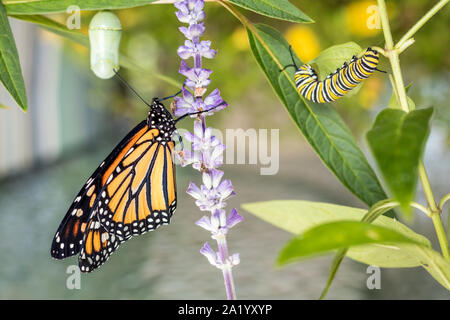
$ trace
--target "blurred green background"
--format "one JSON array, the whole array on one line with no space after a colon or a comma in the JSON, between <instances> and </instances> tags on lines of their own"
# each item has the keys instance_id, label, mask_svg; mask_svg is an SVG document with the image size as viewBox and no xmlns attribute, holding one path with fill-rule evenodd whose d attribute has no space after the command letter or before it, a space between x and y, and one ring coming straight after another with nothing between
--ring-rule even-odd
<instances>
[{"instance_id":1,"label":"blurred green background","mask_svg":"<svg viewBox=\"0 0 450 320\"><path fill-rule=\"evenodd\" d=\"M225 298L221 274L199 254L199 249L210 236L193 224L203 215L184 192L190 180L200 182L198 173L188 168L177 168L179 206L171 225L125 243L100 270L82 277L80 291L66 288L66 267L77 263L76 258L55 262L49 255L51 240L62 218L80 187L117 142L138 122L146 116L147 108L115 79L100 80L89 70L89 50L27 23L11 19L25 78L30 107L26 115L16 107L4 89L0 88L0 101L11 108L0 112L0 298L44 299L49 298L168 299ZM245 30L223 7L214 3L206 3L206 39L212 40L212 48L219 50L216 58L204 64L213 71L211 89L218 87L230 106L207 120L210 126L223 130L230 128L280 129L280 171L274 176L260 176L259 165L225 165L225 177L232 179L237 195L229 201L229 209L245 202L275 199L301 199L336 203L361 207L365 206L339 184L310 149L276 97L251 54ZM417 107L436 107L432 131L425 155L425 161L437 198L449 192L450 99L449 9L445 8L415 35L416 43L400 56L405 82L412 83L409 93ZM246 220L230 233L230 252L240 252L241 264L234 270L238 299L316 299L326 280L330 256L275 270L273 263L280 247L290 238L289 234L275 228L240 210ZM172 5L151 5L116 12L123 26L121 49L140 69L121 69L121 74L147 99L171 95L180 89L157 76L164 75L181 83L184 79L177 73L180 61L175 49L184 41ZM367 29L368 8L376 1L291 1L315 20L315 24L302 25L279 21L245 12L251 21L268 24L282 31L303 62L314 59L320 51L333 45L354 40L362 47L384 45L381 29ZM397 299L401 298L448 299L450 295L421 269L382 269L381 291L366 288L366 266L346 259L327 297L338 299ZM386 74L378 73L365 82L358 94L337 100L334 104L367 152L364 135L380 110L386 106L392 92ZM433 5L435 1L413 1L388 2L392 32L397 40ZM436 243L431 222L419 215L412 227ZM86 32L93 12L82 12L82 31ZM64 24L69 14L50 15ZM179 126L190 130L193 123L186 119ZM389 71L388 62L382 60L380 69Z\"/></svg>"}]
</instances>

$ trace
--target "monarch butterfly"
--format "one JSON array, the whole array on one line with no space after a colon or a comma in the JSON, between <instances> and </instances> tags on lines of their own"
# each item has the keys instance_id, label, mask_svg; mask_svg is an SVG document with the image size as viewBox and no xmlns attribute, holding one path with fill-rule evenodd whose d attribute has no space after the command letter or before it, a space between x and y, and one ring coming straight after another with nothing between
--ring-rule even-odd
<instances>
[{"instance_id":1,"label":"monarch butterfly","mask_svg":"<svg viewBox=\"0 0 450 320\"><path fill-rule=\"evenodd\" d=\"M175 142L171 139L176 127L176 123L187 116L209 111L218 106L205 110L186 114L174 120L161 101L172 97L161 99L154 98L151 104L147 103L130 87L133 92L150 107L147 118L136 126L113 150L93 173L77 195L57 230L51 246L51 256L59 260L79 253L79 267L82 272L90 272L102 265L116 249L119 245L133 236L142 234L169 223L177 205L174 157Z\"/></svg>"},{"instance_id":2,"label":"monarch butterfly","mask_svg":"<svg viewBox=\"0 0 450 320\"><path fill-rule=\"evenodd\" d=\"M292 46L289 47L292 60L292 64L285 66L283 70L290 66L295 67L295 71L294 78L298 92L305 98L316 103L332 102L343 96L349 91L355 87L361 82L366 79L375 71L383 71L376 69L379 62L379 55L377 51L369 47L359 59L355 55L348 63L346 62L334 72L330 74L323 80L319 81L316 71L309 65L305 64L300 67L296 65L292 51Z\"/></svg>"}]
</instances>

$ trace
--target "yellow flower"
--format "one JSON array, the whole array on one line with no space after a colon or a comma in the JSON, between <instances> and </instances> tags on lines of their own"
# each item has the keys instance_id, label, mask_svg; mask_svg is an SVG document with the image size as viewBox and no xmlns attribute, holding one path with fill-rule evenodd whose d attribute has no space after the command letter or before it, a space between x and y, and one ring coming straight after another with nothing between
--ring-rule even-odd
<instances>
[{"instance_id":1,"label":"yellow flower","mask_svg":"<svg viewBox=\"0 0 450 320\"><path fill-rule=\"evenodd\" d=\"M371 109L375 104L378 101L380 93L383 89L383 85L384 83L381 78L375 76L368 79L364 82L362 87L358 95L359 104L365 109Z\"/></svg>"},{"instance_id":2,"label":"yellow flower","mask_svg":"<svg viewBox=\"0 0 450 320\"><path fill-rule=\"evenodd\" d=\"M234 31L231 36L231 40L236 49L244 51L244 50L248 50L249 46L247 32L243 27L239 27L234 30Z\"/></svg>"},{"instance_id":3,"label":"yellow flower","mask_svg":"<svg viewBox=\"0 0 450 320\"><path fill-rule=\"evenodd\" d=\"M345 9L344 15L347 26L348 31L356 36L365 37L370 37L375 35L381 32L381 23L378 11L377 2L375 1L357 1L348 5Z\"/></svg>"},{"instance_id":4,"label":"yellow flower","mask_svg":"<svg viewBox=\"0 0 450 320\"><path fill-rule=\"evenodd\" d=\"M287 40L292 46L294 50L298 56L303 62L307 62L315 58L319 54L320 50L320 46L318 38L313 30L309 27L305 26L296 25L291 27L286 31L285 36Z\"/></svg>"}]
</instances>

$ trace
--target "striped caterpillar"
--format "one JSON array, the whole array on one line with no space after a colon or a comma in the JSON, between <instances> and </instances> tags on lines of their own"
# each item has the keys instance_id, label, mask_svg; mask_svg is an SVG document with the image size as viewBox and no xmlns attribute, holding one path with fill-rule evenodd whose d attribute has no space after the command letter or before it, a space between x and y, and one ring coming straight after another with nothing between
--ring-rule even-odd
<instances>
[{"instance_id":1,"label":"striped caterpillar","mask_svg":"<svg viewBox=\"0 0 450 320\"><path fill-rule=\"evenodd\" d=\"M328 75L325 79L320 81L316 72L310 65L305 64L298 68L295 62L291 45L289 48L293 64L285 66L283 70L290 66L295 67L296 71L294 75L294 78L298 92L305 98L313 102L318 103L332 102L343 96L356 86L361 82L369 77L374 71L378 71L377 66L379 62L379 55L377 51L369 47L359 59L355 55L348 63L346 62L334 72Z\"/></svg>"}]
</instances>

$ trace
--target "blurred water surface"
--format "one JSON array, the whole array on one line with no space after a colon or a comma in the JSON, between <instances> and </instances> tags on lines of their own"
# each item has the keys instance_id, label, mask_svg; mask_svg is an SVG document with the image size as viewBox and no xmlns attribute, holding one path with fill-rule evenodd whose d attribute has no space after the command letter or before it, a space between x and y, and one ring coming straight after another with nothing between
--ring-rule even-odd
<instances>
[{"instance_id":1,"label":"blurred water surface","mask_svg":"<svg viewBox=\"0 0 450 320\"><path fill-rule=\"evenodd\" d=\"M93 170L103 159L116 141L109 140L101 143L102 147L79 153L51 166L7 180L0 184L0 298L7 299L224 299L223 282L220 271L210 265L198 251L205 241L214 242L206 231L193 224L202 216L185 192L190 179L199 182L199 174L187 168L177 168L179 206L171 224L158 230L130 240L123 244L105 265L95 272L82 276L80 290L70 290L66 288L67 267L78 263L75 257L60 261L50 259L49 250L53 235L73 198ZM234 271L238 297L244 299L316 299L325 282L331 256L318 258L279 269L274 269L274 261L278 251L291 235L268 224L240 209L245 220L229 233L229 248L231 253L238 252L241 256L241 263ZM225 166L225 177L232 179L237 195L229 201L228 208L239 207L239 203L275 199L302 199L358 206L363 206L353 195L349 194L325 168L308 147L297 142L289 148L279 148L290 152L282 154L279 174L272 176L260 176L258 166L241 165ZM442 288L423 269L382 269L382 290L368 290L366 286L366 266L346 259L328 296L335 299L386 299L411 298L436 299L449 298L447 291ZM418 220L419 231L427 235L432 235L429 222Z\"/></svg>"}]
</instances>

